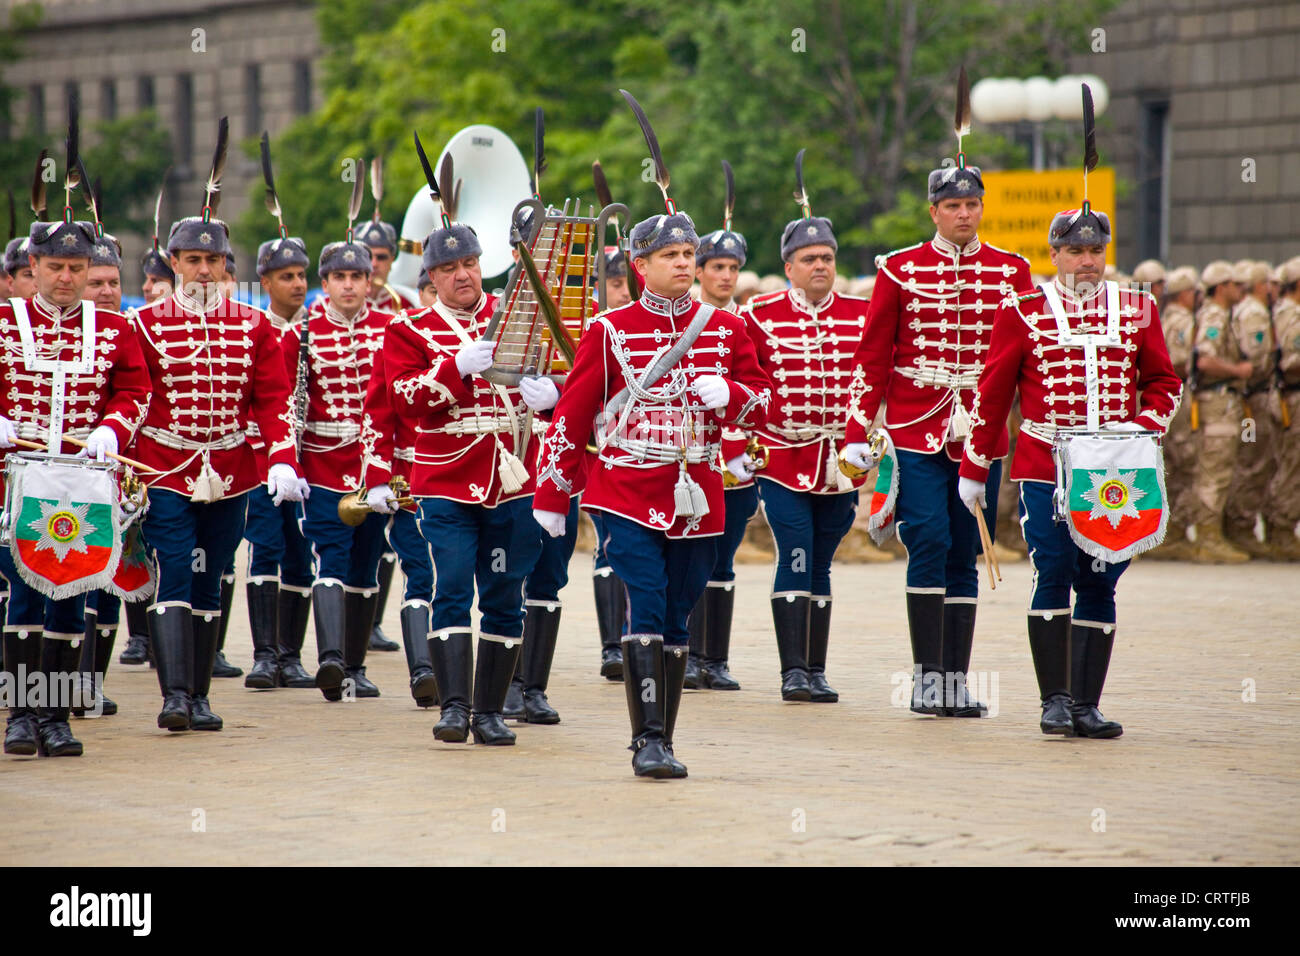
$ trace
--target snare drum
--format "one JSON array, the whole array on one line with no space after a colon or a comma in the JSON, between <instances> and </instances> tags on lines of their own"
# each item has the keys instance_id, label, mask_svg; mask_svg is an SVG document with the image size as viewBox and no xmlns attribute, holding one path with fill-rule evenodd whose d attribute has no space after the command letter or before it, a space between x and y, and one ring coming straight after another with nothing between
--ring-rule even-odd
<instances>
[{"instance_id":1,"label":"snare drum","mask_svg":"<svg viewBox=\"0 0 1300 956\"><path fill-rule=\"evenodd\" d=\"M0 524L0 544L7 545L21 576L29 586L51 598L62 599L102 587L111 581L121 556L123 515L119 500L117 463L49 454L22 452L5 456L5 502Z\"/></svg>"}]
</instances>

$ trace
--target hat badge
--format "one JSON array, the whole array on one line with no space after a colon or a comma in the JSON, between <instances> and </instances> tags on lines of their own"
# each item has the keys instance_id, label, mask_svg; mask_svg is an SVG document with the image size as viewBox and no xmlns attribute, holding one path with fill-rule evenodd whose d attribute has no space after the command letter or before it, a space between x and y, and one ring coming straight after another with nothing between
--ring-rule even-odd
<instances>
[{"instance_id":1,"label":"hat badge","mask_svg":"<svg viewBox=\"0 0 1300 956\"><path fill-rule=\"evenodd\" d=\"M77 241L75 236L71 234L65 234L61 240L62 244L65 248L69 248L75 246Z\"/></svg>"},{"instance_id":2,"label":"hat badge","mask_svg":"<svg viewBox=\"0 0 1300 956\"><path fill-rule=\"evenodd\" d=\"M972 188L971 180L963 178L958 180L955 185L956 191L963 193L969 192Z\"/></svg>"},{"instance_id":3,"label":"hat badge","mask_svg":"<svg viewBox=\"0 0 1300 956\"><path fill-rule=\"evenodd\" d=\"M211 234L207 232L200 233L199 240L203 245L210 245L212 242L212 238Z\"/></svg>"},{"instance_id":4,"label":"hat badge","mask_svg":"<svg viewBox=\"0 0 1300 956\"><path fill-rule=\"evenodd\" d=\"M727 238L722 241L722 246L727 249L731 249L735 247L736 243L733 239Z\"/></svg>"},{"instance_id":5,"label":"hat badge","mask_svg":"<svg viewBox=\"0 0 1300 956\"><path fill-rule=\"evenodd\" d=\"M812 236L817 235L819 231L817 226L813 225L809 225L806 231L807 235Z\"/></svg>"},{"instance_id":6,"label":"hat badge","mask_svg":"<svg viewBox=\"0 0 1300 956\"><path fill-rule=\"evenodd\" d=\"M344 251L342 257L343 261L351 263L355 261L357 257L356 252L350 248Z\"/></svg>"},{"instance_id":7,"label":"hat badge","mask_svg":"<svg viewBox=\"0 0 1300 956\"><path fill-rule=\"evenodd\" d=\"M101 257L105 257L109 255L107 246L101 243L95 245L95 255Z\"/></svg>"},{"instance_id":8,"label":"hat badge","mask_svg":"<svg viewBox=\"0 0 1300 956\"><path fill-rule=\"evenodd\" d=\"M1087 239L1093 238L1095 234L1095 229L1090 225L1085 225L1081 227L1079 231L1082 238Z\"/></svg>"},{"instance_id":9,"label":"hat badge","mask_svg":"<svg viewBox=\"0 0 1300 956\"><path fill-rule=\"evenodd\" d=\"M453 236L448 236L444 243L445 248L450 249L454 249L458 247L458 240Z\"/></svg>"},{"instance_id":10,"label":"hat badge","mask_svg":"<svg viewBox=\"0 0 1300 956\"><path fill-rule=\"evenodd\" d=\"M684 230L680 227L674 227L670 232L670 234L673 238L678 239L682 238L684 235Z\"/></svg>"}]
</instances>

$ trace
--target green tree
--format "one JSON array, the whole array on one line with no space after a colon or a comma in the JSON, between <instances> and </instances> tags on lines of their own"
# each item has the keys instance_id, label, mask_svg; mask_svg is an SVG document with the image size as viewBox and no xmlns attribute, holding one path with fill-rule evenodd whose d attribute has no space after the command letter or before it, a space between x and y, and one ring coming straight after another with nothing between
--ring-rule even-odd
<instances>
[{"instance_id":1,"label":"green tree","mask_svg":"<svg viewBox=\"0 0 1300 956\"><path fill-rule=\"evenodd\" d=\"M13 190L17 228L21 232L30 218L27 186L32 180L35 160L43 144L33 129L15 130L13 126L13 106L19 92L0 81L0 128L6 132L0 139L0 179ZM0 26L0 62L12 63L21 57L21 34L39 25L43 13L37 3L18 3L9 8L8 15ZM7 241L7 226L2 238Z\"/></svg>"}]
</instances>

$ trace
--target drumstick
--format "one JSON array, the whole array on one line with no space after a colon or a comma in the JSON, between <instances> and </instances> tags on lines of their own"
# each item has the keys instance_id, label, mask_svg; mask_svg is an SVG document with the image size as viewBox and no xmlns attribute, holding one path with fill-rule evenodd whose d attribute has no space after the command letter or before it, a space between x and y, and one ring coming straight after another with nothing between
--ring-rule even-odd
<instances>
[{"instance_id":1,"label":"drumstick","mask_svg":"<svg viewBox=\"0 0 1300 956\"><path fill-rule=\"evenodd\" d=\"M158 470L135 460L113 453L106 453L107 457L111 458L136 469L157 474ZM46 451L46 446L41 444L17 438L13 438L12 443L17 446L28 448L37 451ZM63 440L83 448L87 445L84 441L64 435Z\"/></svg>"},{"instance_id":2,"label":"drumstick","mask_svg":"<svg viewBox=\"0 0 1300 956\"><path fill-rule=\"evenodd\" d=\"M994 578L995 570L997 575L997 580L1001 580L1000 568L997 563L997 559L993 552L992 541L984 517L982 508L977 507L974 512L981 540L983 553L991 589L996 590L996 582Z\"/></svg>"}]
</instances>

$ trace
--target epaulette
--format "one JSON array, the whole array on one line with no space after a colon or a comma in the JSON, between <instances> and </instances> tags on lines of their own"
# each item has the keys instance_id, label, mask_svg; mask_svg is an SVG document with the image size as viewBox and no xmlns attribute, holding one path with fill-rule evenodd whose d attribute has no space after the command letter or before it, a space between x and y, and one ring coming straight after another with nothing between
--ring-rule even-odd
<instances>
[{"instance_id":1,"label":"epaulette","mask_svg":"<svg viewBox=\"0 0 1300 956\"><path fill-rule=\"evenodd\" d=\"M1032 291L1027 293L1015 295L1014 298L1016 304L1019 304L1037 297L1044 297L1041 288L1036 288Z\"/></svg>"},{"instance_id":2,"label":"epaulette","mask_svg":"<svg viewBox=\"0 0 1300 956\"><path fill-rule=\"evenodd\" d=\"M788 290L778 290L772 292L757 294L749 299L745 305L751 308L751 309L778 301L786 296Z\"/></svg>"},{"instance_id":3,"label":"epaulette","mask_svg":"<svg viewBox=\"0 0 1300 956\"><path fill-rule=\"evenodd\" d=\"M876 256L875 262L878 269L889 259L895 256L915 250L925 245L927 241L922 241L907 247L900 248L884 254Z\"/></svg>"},{"instance_id":4,"label":"epaulette","mask_svg":"<svg viewBox=\"0 0 1300 956\"><path fill-rule=\"evenodd\" d=\"M1014 259L1020 260L1026 267L1030 267L1031 265L1028 259L1021 255L986 242L981 241L983 246Z\"/></svg>"}]
</instances>

